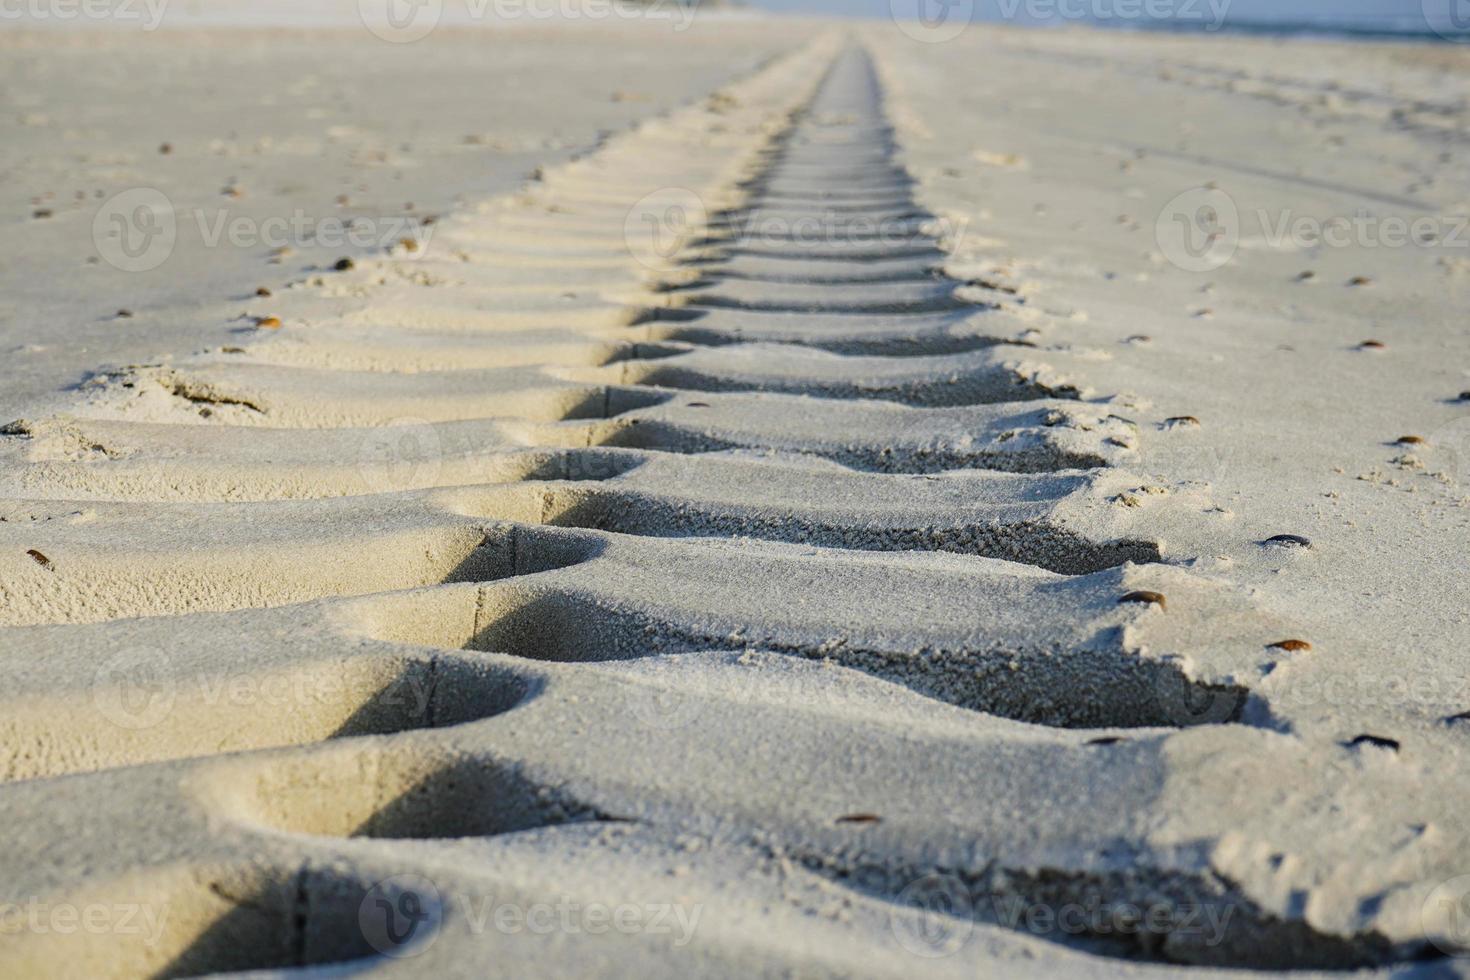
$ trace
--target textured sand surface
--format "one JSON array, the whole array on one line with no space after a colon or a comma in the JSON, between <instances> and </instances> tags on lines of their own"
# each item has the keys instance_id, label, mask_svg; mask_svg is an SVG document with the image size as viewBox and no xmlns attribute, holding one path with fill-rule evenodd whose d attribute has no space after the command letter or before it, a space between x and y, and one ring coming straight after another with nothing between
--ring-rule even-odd
<instances>
[{"instance_id":1,"label":"textured sand surface","mask_svg":"<svg viewBox=\"0 0 1470 980\"><path fill-rule=\"evenodd\" d=\"M1446 229L1470 207L1470 59L1436 50L998 31L920 45L893 28L751 23L659 43L667 82L594 146L557 146L527 181L518 154L436 206L432 237L353 254L291 258L247 319L221 327L222 295L252 286L265 255L189 256L148 275L161 319L100 341L114 361L75 348L16 365L0 456L0 809L12 845L0 855L0 974L170 977L236 971L464 976L1243 976L1259 970L1435 977L1470 975L1469 618L1470 398L1470 252L1451 245L1285 247L1263 224L1277 216L1433 216ZM1239 211L1230 260L1196 272L1170 243L1171 199L1223 193ZM120 304L101 284L35 282L7 303L21 312ZM505 123L525 138L601 125L587 106ZM426 165L425 195L467 165L447 149ZM57 910L96 917L96 928L58 928Z\"/></svg>"}]
</instances>

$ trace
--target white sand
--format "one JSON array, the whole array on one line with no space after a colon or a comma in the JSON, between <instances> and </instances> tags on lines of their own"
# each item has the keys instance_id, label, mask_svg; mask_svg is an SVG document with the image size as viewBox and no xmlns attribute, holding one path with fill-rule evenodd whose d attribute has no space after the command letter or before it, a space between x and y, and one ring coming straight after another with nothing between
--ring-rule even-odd
<instances>
[{"instance_id":1,"label":"white sand","mask_svg":"<svg viewBox=\"0 0 1470 980\"><path fill-rule=\"evenodd\" d=\"M369 43L343 27L2 36L7 72L51 82L12 90L0 192L18 219L3 251L6 435L0 437L0 808L12 842L0 860L0 974L133 976L315 966L411 975L1218 976L1274 968L1428 977L1467 975L1470 820L1464 812L1470 456L1470 236L1454 220L1470 210L1470 51L994 30L925 46L882 24L848 35L816 23L712 20L674 36L650 23L441 33L412 45ZM133 274L88 259L97 202L133 183L158 186L181 211L221 203L254 220L295 210L438 218L382 248L209 248L183 234L165 264ZM1348 247L1282 243L1275 223L1355 214L1375 216ZM1423 219L1464 246L1368 242L1387 218ZM1180 249L1171 215L1234 207L1195 253Z\"/></svg>"}]
</instances>

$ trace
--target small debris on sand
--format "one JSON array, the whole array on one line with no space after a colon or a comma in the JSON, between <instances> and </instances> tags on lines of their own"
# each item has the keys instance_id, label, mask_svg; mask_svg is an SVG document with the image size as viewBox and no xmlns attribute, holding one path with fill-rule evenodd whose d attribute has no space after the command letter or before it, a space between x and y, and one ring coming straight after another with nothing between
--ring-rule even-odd
<instances>
[{"instance_id":1,"label":"small debris on sand","mask_svg":"<svg viewBox=\"0 0 1470 980\"><path fill-rule=\"evenodd\" d=\"M1304 536L1293 534L1279 534L1271 537L1262 542L1264 545L1299 548L1312 548L1312 542Z\"/></svg>"}]
</instances>

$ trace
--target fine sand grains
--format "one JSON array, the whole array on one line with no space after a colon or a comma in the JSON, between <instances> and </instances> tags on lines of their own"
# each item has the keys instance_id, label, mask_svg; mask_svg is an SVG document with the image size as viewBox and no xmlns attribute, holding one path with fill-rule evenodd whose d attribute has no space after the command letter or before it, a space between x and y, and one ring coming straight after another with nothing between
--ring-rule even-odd
<instances>
[{"instance_id":1,"label":"fine sand grains","mask_svg":"<svg viewBox=\"0 0 1470 980\"><path fill-rule=\"evenodd\" d=\"M591 156L543 171L519 192L444 215L429 246L350 261L288 286L230 349L100 373L66 414L20 419L5 428L0 570L7 654L0 658L0 814L18 835L0 862L0 907L39 901L154 910L137 932L22 930L0 950L5 974L174 975L354 962L435 975L543 974L1177 975L1194 967L1394 970L1450 949L1453 924L1425 916L1470 845L1446 749L1400 712L1324 717L1281 681L1339 654L1271 584L1331 558L1337 538L1232 526L1211 484L1173 475L1165 443L1231 429L1229 412L1144 404L1150 352L1179 342L1166 324L1143 335L1067 313L1060 292L963 249L925 165L964 157L1020 181L1048 166L1042 153L955 152L923 135L935 95L913 48L825 36L701 101L609 138ZM556 907L571 911L550 931L526 925Z\"/></svg>"}]
</instances>

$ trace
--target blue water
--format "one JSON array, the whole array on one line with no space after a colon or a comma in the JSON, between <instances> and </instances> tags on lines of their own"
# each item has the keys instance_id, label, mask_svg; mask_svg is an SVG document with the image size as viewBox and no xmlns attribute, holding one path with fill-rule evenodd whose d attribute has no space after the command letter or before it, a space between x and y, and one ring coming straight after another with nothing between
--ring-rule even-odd
<instances>
[{"instance_id":1,"label":"blue water","mask_svg":"<svg viewBox=\"0 0 1470 980\"><path fill-rule=\"evenodd\" d=\"M912 18L922 10L932 17L942 15L941 4L949 4L949 17L964 17L973 22L1007 22L1037 26L1086 23L1110 27L1269 34L1399 38L1470 43L1470 0L745 0L753 6L781 12L833 14L870 18ZM1147 16L1150 10L1165 16Z\"/></svg>"}]
</instances>

